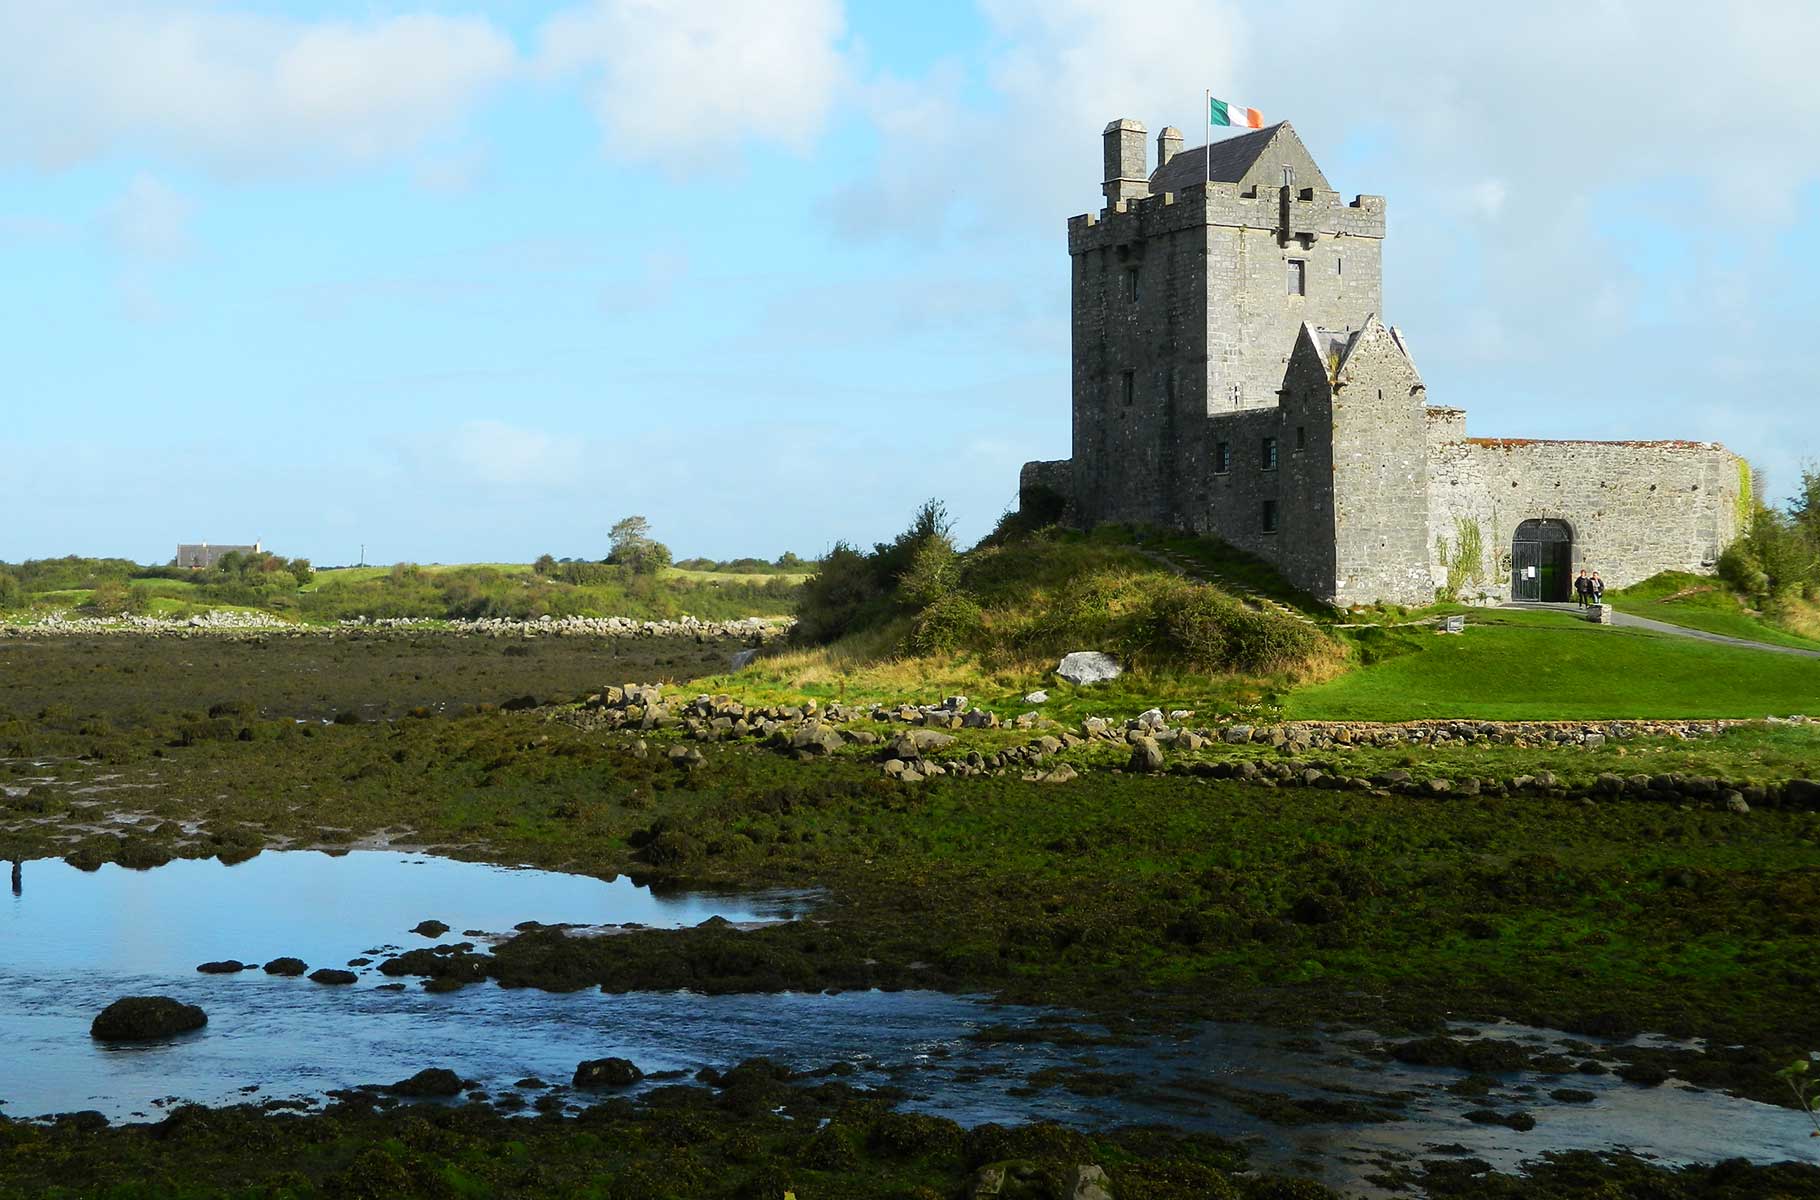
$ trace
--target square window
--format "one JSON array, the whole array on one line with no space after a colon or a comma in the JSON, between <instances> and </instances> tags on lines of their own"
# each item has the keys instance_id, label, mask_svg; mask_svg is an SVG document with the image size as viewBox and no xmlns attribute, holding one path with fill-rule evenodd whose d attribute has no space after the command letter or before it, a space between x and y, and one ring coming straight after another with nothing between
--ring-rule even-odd
<instances>
[{"instance_id":1,"label":"square window","mask_svg":"<svg viewBox=\"0 0 1820 1200\"><path fill-rule=\"evenodd\" d=\"M1261 469L1268 471L1276 470L1278 465L1278 450L1277 439L1270 437L1262 438L1261 449Z\"/></svg>"},{"instance_id":2,"label":"square window","mask_svg":"<svg viewBox=\"0 0 1820 1200\"><path fill-rule=\"evenodd\" d=\"M1278 506L1277 501L1269 499L1262 501L1261 520L1261 531L1267 533L1275 533L1278 529Z\"/></svg>"},{"instance_id":3,"label":"square window","mask_svg":"<svg viewBox=\"0 0 1820 1200\"><path fill-rule=\"evenodd\" d=\"M1224 474L1229 472L1231 467L1231 447L1229 442L1222 441L1216 443L1214 459L1214 470L1216 474Z\"/></svg>"},{"instance_id":4,"label":"square window","mask_svg":"<svg viewBox=\"0 0 1820 1200\"><path fill-rule=\"evenodd\" d=\"M1292 259L1288 261L1287 286L1287 294L1301 296L1306 294L1306 260L1298 259Z\"/></svg>"},{"instance_id":5,"label":"square window","mask_svg":"<svg viewBox=\"0 0 1820 1200\"><path fill-rule=\"evenodd\" d=\"M1126 407L1133 406L1135 398L1135 372L1128 370L1122 373L1122 394L1123 402Z\"/></svg>"}]
</instances>

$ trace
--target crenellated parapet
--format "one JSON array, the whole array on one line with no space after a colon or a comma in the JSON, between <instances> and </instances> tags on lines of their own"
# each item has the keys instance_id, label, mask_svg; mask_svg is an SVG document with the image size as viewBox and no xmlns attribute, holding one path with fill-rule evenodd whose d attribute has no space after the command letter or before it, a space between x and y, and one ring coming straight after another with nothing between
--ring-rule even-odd
<instances>
[{"instance_id":1,"label":"crenellated parapet","mask_svg":"<svg viewBox=\"0 0 1820 1200\"><path fill-rule=\"evenodd\" d=\"M1067 221L1069 253L1076 255L1104 248L1122 246L1183 230L1210 226L1274 232L1282 239L1308 245L1321 239L1341 236L1383 239L1386 232L1386 202L1383 196L1361 194L1345 203L1339 193L1315 189L1251 188L1248 195L1241 185L1215 181L1175 192L1117 201L1096 213L1076 215Z\"/></svg>"}]
</instances>

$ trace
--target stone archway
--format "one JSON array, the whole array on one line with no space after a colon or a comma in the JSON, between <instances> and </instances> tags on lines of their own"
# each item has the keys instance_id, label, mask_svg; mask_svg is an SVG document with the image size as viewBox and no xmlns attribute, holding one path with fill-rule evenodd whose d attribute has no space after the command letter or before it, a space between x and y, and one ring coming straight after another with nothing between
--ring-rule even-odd
<instances>
[{"instance_id":1,"label":"stone archway","mask_svg":"<svg viewBox=\"0 0 1820 1200\"><path fill-rule=\"evenodd\" d=\"M1511 599L1561 603L1572 599L1572 528L1566 521L1555 519L1531 519L1520 523L1513 537L1511 555Z\"/></svg>"}]
</instances>

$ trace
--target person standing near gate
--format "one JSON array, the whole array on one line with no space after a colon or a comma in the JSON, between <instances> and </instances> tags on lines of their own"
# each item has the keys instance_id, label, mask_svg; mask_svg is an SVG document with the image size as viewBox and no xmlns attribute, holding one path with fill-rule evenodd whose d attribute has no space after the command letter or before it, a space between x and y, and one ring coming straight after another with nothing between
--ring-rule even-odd
<instances>
[{"instance_id":1,"label":"person standing near gate","mask_svg":"<svg viewBox=\"0 0 1820 1200\"><path fill-rule=\"evenodd\" d=\"M1589 595L1592 603L1602 603L1605 586L1598 573L1594 571L1589 581Z\"/></svg>"},{"instance_id":2,"label":"person standing near gate","mask_svg":"<svg viewBox=\"0 0 1820 1200\"><path fill-rule=\"evenodd\" d=\"M1590 582L1587 571L1582 570L1574 581L1574 590L1577 604L1583 608L1588 604L1590 592Z\"/></svg>"}]
</instances>

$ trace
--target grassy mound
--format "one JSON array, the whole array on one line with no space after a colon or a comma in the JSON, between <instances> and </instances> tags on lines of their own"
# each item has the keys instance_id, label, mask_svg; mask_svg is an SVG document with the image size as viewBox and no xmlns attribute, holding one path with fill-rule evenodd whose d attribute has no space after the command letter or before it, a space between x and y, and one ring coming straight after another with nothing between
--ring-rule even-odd
<instances>
[{"instance_id":1,"label":"grassy mound","mask_svg":"<svg viewBox=\"0 0 1820 1200\"><path fill-rule=\"evenodd\" d=\"M804 587L795 646L755 663L738 681L742 693L768 685L780 693L832 694L848 700L921 698L949 690L1010 700L1039 685L1051 689L1064 709L1086 700L1051 675L1063 654L1092 649L1117 656L1128 672L1118 683L1093 689L1092 699L1103 706L1126 697L1204 708L1250 703L1274 691L1332 675L1344 661L1342 647L1317 629L1276 611L1257 608L1218 588L1184 579L1143 549L1131 530L1105 526L1086 534L1053 527L1034 531L1006 529L962 554L949 543L939 506L931 506L897 539L865 554L845 545L836 548Z\"/></svg>"},{"instance_id":2,"label":"grassy mound","mask_svg":"<svg viewBox=\"0 0 1820 1200\"><path fill-rule=\"evenodd\" d=\"M1670 571L1662 572L1628 588L1610 592L1606 599L1621 611L1664 622L1738 638L1808 649L1820 649L1820 614L1813 606L1794 598L1784 599L1772 613L1754 608L1722 578Z\"/></svg>"}]
</instances>

